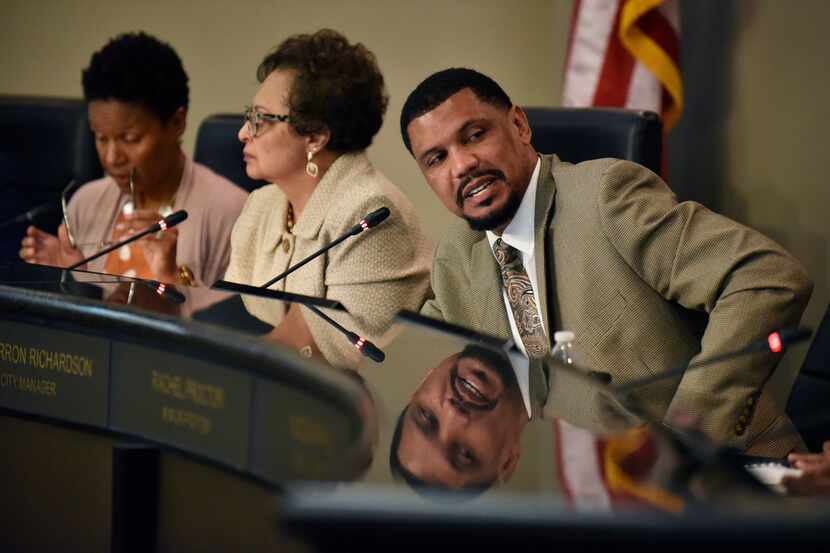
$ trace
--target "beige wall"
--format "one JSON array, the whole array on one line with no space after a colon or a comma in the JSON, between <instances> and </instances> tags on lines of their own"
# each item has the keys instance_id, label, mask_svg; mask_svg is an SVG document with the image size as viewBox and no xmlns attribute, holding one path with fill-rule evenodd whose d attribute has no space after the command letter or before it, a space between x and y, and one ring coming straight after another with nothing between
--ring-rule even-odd
<instances>
[{"instance_id":1,"label":"beige wall","mask_svg":"<svg viewBox=\"0 0 830 553\"><path fill-rule=\"evenodd\" d=\"M330 26L368 45L377 55L392 95L387 120L369 153L375 162L410 196L428 223L429 236L438 240L450 219L430 194L399 139L397 119L405 94L430 71L457 64L475 67L497 78L519 104L558 104L562 69L571 1L546 0L300 1L259 1L168 0L164 1L3 0L0 22L0 93L80 96L80 69L87 64L90 54L119 31L143 29L173 43L191 77L191 118L184 149L191 153L198 123L206 114L240 110L255 92L254 69L265 52L289 34ZM825 130L830 120L826 91L830 82L826 64L828 41L823 22L830 18L830 3L820 0L805 0L797 4L773 0L744 1L727 5L732 13L729 77L721 90L707 90L707 74L694 75L699 105L705 105L710 94L725 102L724 113L713 126L694 131L699 142L717 142L717 170L723 174L710 203L731 217L762 230L789 248L807 267L817 284L805 321L815 326L830 299L830 223L827 216L830 196L820 164L825 160ZM692 182L701 162L689 150L680 171ZM683 31L689 38L716 23L711 18ZM708 17L716 18L724 3L708 1ZM787 364L796 366L804 355L803 348L794 352ZM685 114L689 120L700 116L693 109Z\"/></svg>"},{"instance_id":2,"label":"beige wall","mask_svg":"<svg viewBox=\"0 0 830 553\"><path fill-rule=\"evenodd\" d=\"M830 301L830 194L826 167L830 116L828 56L830 44L824 22L830 18L830 3L823 0L795 2L762 1L737 3L731 108L726 121L726 185L719 190L720 207L725 214L762 231L780 242L804 263L815 283L815 290L804 320L815 329ZM798 366L805 353L803 346L787 360L790 367Z\"/></svg>"},{"instance_id":3,"label":"beige wall","mask_svg":"<svg viewBox=\"0 0 830 553\"><path fill-rule=\"evenodd\" d=\"M81 96L80 70L87 65L92 52L100 48L112 35L129 30L144 30L174 45L190 75L191 101L189 128L185 136L185 151L192 153L198 123L208 114L222 112L240 112L256 90L255 69L266 52L289 35L329 26L346 34L351 40L364 42L377 55L391 98L385 123L369 153L375 163L406 192L424 214L430 237L437 241L450 218L431 195L402 144L398 129L398 118L405 95L432 71L455 65L473 66L495 77L521 104L554 104L559 97L562 56L569 6L545 0L500 1L494 0L361 1L193 0L104 1L74 0L3 0L0 26L0 93ZM551 21L561 17L558 36L550 34Z\"/></svg>"}]
</instances>

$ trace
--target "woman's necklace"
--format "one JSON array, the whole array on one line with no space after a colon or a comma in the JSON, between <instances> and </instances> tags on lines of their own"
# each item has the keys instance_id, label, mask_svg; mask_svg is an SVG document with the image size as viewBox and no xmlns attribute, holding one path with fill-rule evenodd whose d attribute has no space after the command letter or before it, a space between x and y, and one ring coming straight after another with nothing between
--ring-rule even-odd
<instances>
[{"instance_id":1,"label":"woman's necklace","mask_svg":"<svg viewBox=\"0 0 830 553\"><path fill-rule=\"evenodd\" d=\"M122 208L122 212L126 215L128 215L138 208L135 193L134 182L133 178L136 171L132 171L130 175L129 185L130 187L130 197ZM180 186L177 186L171 197L158 208L158 212L163 218L173 213L173 208L178 190ZM293 212L292 214L292 223L293 221Z\"/></svg>"},{"instance_id":2,"label":"woman's necklace","mask_svg":"<svg viewBox=\"0 0 830 553\"><path fill-rule=\"evenodd\" d=\"M285 225L288 233L292 233L293 228L295 223L294 211L292 205L288 203L286 214L286 220Z\"/></svg>"}]
</instances>

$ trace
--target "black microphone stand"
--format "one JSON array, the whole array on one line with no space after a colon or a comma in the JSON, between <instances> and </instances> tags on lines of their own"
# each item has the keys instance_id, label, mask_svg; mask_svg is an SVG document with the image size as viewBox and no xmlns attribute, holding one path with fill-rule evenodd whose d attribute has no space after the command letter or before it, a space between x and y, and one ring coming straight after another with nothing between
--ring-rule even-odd
<instances>
[{"instance_id":1,"label":"black microphone stand","mask_svg":"<svg viewBox=\"0 0 830 553\"><path fill-rule=\"evenodd\" d=\"M370 213L362 220L343 235L316 252L302 260L282 273L260 286L263 288L267 288L276 282L282 279L345 240L350 237L358 234L375 226L387 218L391 211L386 207L382 207Z\"/></svg>"},{"instance_id":2,"label":"black microphone stand","mask_svg":"<svg viewBox=\"0 0 830 553\"><path fill-rule=\"evenodd\" d=\"M807 339L812 335L812 331L805 328L784 329L777 334L780 341L777 350L771 347L767 338L752 343L745 348L716 355L687 364L683 364L663 372L630 381L615 387L617 393L623 394L637 388L684 374L688 370L693 370L752 353L763 352L770 352L777 353L782 351L785 347Z\"/></svg>"},{"instance_id":3,"label":"black microphone stand","mask_svg":"<svg viewBox=\"0 0 830 553\"><path fill-rule=\"evenodd\" d=\"M267 288L276 282L282 279L291 273L302 267L306 264L340 243L351 236L353 234L347 234L337 239L318 251L297 263L260 286L263 288Z\"/></svg>"},{"instance_id":4,"label":"black microphone stand","mask_svg":"<svg viewBox=\"0 0 830 553\"><path fill-rule=\"evenodd\" d=\"M359 351L374 361L381 364L385 359L385 353L376 346L370 341L346 329L334 320L325 314L316 307L312 305L306 305L306 307L345 335L355 347Z\"/></svg>"},{"instance_id":5,"label":"black microphone stand","mask_svg":"<svg viewBox=\"0 0 830 553\"><path fill-rule=\"evenodd\" d=\"M174 226L187 218L187 212L184 210L179 210L163 219L159 222L136 234L103 249L89 257L82 260L68 267L67 270L73 270L114 250L137 240L149 234L165 230Z\"/></svg>"},{"instance_id":6,"label":"black microphone stand","mask_svg":"<svg viewBox=\"0 0 830 553\"><path fill-rule=\"evenodd\" d=\"M39 216L56 210L58 206L53 202L49 202L37 206L24 213L7 220L0 223L0 229L15 224L28 222L29 223L33 222L35 218L39 217Z\"/></svg>"},{"instance_id":7,"label":"black microphone stand","mask_svg":"<svg viewBox=\"0 0 830 553\"><path fill-rule=\"evenodd\" d=\"M390 214L390 209L384 206L370 213L341 236L321 249L297 263L260 286L260 290L267 291L268 287L300 268L309 262L350 237L361 233L383 222ZM349 340L360 352L376 362L381 363L385 358L384 352L368 340L346 329L307 301L299 302L345 335ZM237 283L220 280L213 284L214 288L234 290L246 294L246 289L251 287Z\"/></svg>"}]
</instances>

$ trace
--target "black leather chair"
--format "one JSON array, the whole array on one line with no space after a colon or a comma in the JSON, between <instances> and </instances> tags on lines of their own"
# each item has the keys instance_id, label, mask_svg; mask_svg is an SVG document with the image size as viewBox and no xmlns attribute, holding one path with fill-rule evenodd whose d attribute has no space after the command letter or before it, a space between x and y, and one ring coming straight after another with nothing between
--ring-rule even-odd
<instances>
[{"instance_id":1,"label":"black leather chair","mask_svg":"<svg viewBox=\"0 0 830 553\"><path fill-rule=\"evenodd\" d=\"M255 181L247 176L242 155L242 146L237 137L238 132L244 121L243 114L219 114L207 117L200 125L198 130L194 155L194 160L207 166L217 173L227 178L244 189L251 191L268 183L262 181Z\"/></svg>"},{"instance_id":2,"label":"black leather chair","mask_svg":"<svg viewBox=\"0 0 830 553\"><path fill-rule=\"evenodd\" d=\"M545 153L556 153L563 161L576 162L605 157L613 157L635 161L659 173L662 147L662 125L659 116L653 112L603 108L595 109L549 108L525 107L533 133L533 145L539 151ZM237 133L243 122L243 116L239 114L219 114L206 118L199 127L194 158L247 190L252 190L267 183L252 180L245 174L241 143L237 140Z\"/></svg>"},{"instance_id":3,"label":"black leather chair","mask_svg":"<svg viewBox=\"0 0 830 553\"><path fill-rule=\"evenodd\" d=\"M544 153L555 153L564 161L575 163L597 158L612 157L633 161L645 166L656 173L660 172L662 145L662 124L658 115L654 112L604 108L545 108L530 107L525 108L533 134L532 142L537 151Z\"/></svg>"},{"instance_id":4,"label":"black leather chair","mask_svg":"<svg viewBox=\"0 0 830 553\"><path fill-rule=\"evenodd\" d=\"M806 356L800 372L794 384L787 406L787 412L801 434L810 451L821 451L823 441L830 440L830 411L827 407L830 396L830 306L828 306L822 321L816 331L815 336Z\"/></svg>"},{"instance_id":5,"label":"black leather chair","mask_svg":"<svg viewBox=\"0 0 830 553\"><path fill-rule=\"evenodd\" d=\"M94 140L88 125L86 106L83 100L77 99L0 95L0 186L5 200L0 205L0 222L8 220L40 204L53 201L58 209L60 192L71 179L83 183L103 175L96 153ZM25 223L3 227L0 231L0 259L16 258ZM60 220L60 210L56 209L35 221L39 227L54 233Z\"/></svg>"}]
</instances>

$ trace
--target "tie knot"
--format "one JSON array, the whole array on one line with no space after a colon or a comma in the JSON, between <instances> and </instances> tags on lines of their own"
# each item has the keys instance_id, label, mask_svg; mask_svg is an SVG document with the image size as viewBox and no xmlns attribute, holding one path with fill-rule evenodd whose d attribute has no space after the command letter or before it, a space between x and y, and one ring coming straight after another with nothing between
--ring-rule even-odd
<instances>
[{"instance_id":1,"label":"tie knot","mask_svg":"<svg viewBox=\"0 0 830 553\"><path fill-rule=\"evenodd\" d=\"M499 238L494 242L493 249L498 264L503 267L511 264L519 258L519 251L515 248L506 243L500 238Z\"/></svg>"}]
</instances>

